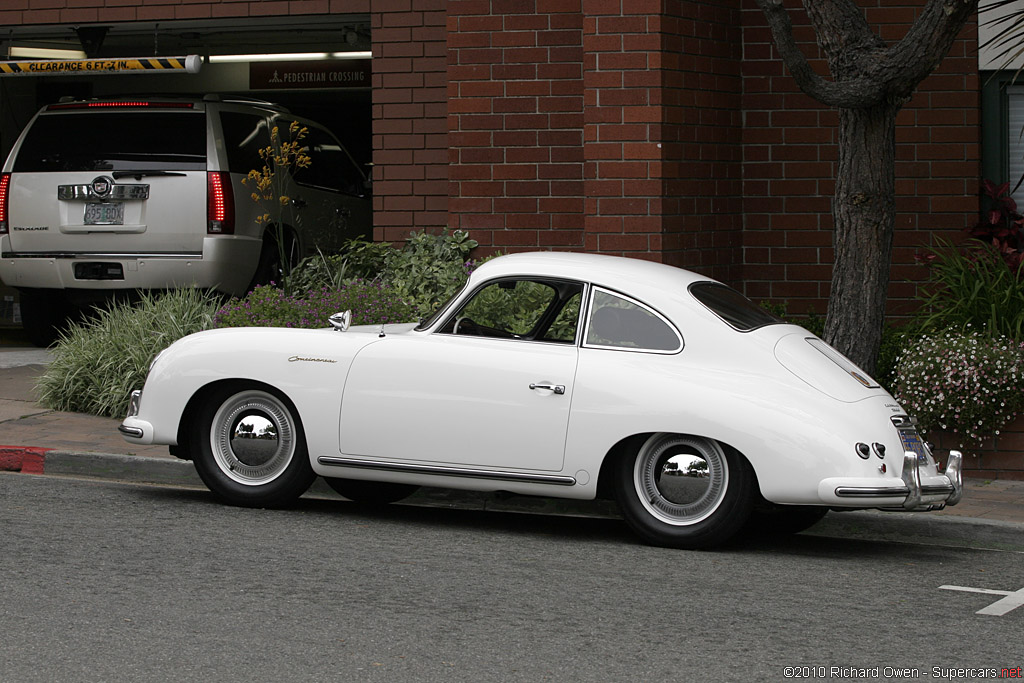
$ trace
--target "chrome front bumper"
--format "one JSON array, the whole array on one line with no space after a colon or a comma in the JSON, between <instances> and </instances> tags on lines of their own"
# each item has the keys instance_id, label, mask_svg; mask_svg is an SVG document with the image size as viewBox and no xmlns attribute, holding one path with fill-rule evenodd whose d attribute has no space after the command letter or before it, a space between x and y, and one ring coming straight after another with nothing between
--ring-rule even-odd
<instances>
[{"instance_id":1,"label":"chrome front bumper","mask_svg":"<svg viewBox=\"0 0 1024 683\"><path fill-rule=\"evenodd\" d=\"M936 477L931 477L931 483L923 483L918 455L910 450L905 452L901 479L904 485L893 487L877 487L839 486L835 488L835 496L841 499L863 501L878 500L880 509L903 511L924 511L941 509L946 506L956 505L961 499L963 493L962 470L962 453L950 450L947 466L943 474L938 478L943 481L935 482ZM889 501L895 497L904 498L901 505L892 505Z\"/></svg>"}]
</instances>

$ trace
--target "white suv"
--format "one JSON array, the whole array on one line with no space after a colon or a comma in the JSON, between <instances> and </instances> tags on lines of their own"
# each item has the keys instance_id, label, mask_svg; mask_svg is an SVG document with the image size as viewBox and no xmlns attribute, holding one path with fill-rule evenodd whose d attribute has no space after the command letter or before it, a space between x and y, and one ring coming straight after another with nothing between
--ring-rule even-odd
<instances>
[{"instance_id":1,"label":"white suv","mask_svg":"<svg viewBox=\"0 0 1024 683\"><path fill-rule=\"evenodd\" d=\"M277 125L284 139L292 121L306 127L311 165L298 171L284 193L291 199L282 227L289 259L336 248L347 238L371 235L372 213L368 177L334 136L321 126L269 103L208 97L203 99L150 98L71 101L48 105L39 111L19 137L0 174L0 279L20 292L23 323L34 343L48 344L70 307L94 303L118 291L196 286L242 296L252 284L271 279L279 268L276 226L257 221L266 209L251 198L254 189L241 183L248 173L265 165L258 152L271 144L270 130Z\"/></svg>"}]
</instances>

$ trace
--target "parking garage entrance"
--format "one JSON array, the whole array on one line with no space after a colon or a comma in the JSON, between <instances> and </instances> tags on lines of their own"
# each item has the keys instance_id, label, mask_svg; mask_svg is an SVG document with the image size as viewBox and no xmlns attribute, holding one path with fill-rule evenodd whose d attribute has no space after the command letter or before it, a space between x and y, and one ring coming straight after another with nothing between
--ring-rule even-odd
<instances>
[{"instance_id":1,"label":"parking garage entrance","mask_svg":"<svg viewBox=\"0 0 1024 683\"><path fill-rule=\"evenodd\" d=\"M160 22L138 22L87 27L67 25L19 26L0 38L0 61L21 67L0 70L0 154L5 160L22 131L39 108L65 99L99 99L152 96L242 98L270 101L328 128L369 175L372 153L370 63L370 23L368 15L323 15L315 16ZM0 328L19 325L20 311L17 291L3 284L0 288ZM113 62L112 69L45 68L59 62ZM191 69L175 68L175 57L188 57ZM144 65L140 68L116 68L133 60Z\"/></svg>"}]
</instances>

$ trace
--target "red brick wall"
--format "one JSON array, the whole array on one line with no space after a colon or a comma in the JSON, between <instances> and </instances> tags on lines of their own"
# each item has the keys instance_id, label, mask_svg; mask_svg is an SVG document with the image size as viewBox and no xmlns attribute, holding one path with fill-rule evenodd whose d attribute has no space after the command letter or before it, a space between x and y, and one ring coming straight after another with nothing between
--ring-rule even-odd
<instances>
[{"instance_id":1,"label":"red brick wall","mask_svg":"<svg viewBox=\"0 0 1024 683\"><path fill-rule=\"evenodd\" d=\"M447 58L445 0L392 0L388 2L374 2L371 23L373 58L372 92L374 181L374 236L377 241L399 241L414 229L441 229L447 222L448 203L446 62Z\"/></svg>"},{"instance_id":2,"label":"red brick wall","mask_svg":"<svg viewBox=\"0 0 1024 683\"><path fill-rule=\"evenodd\" d=\"M743 0L743 80L744 144L743 185L745 220L743 240L745 292L754 299L789 300L791 312L803 313L810 307L823 315L829 293L833 260L831 202L834 185L837 113L801 93L778 59L762 14L752 0ZM965 29L938 70L924 82L897 118L897 225L890 292L890 312L907 312L924 269L914 265L914 253L923 245L932 244L936 234L950 236L976 220L980 168L979 83L977 72L977 28L974 22ZM909 0L860 0L877 32L889 42L899 41L922 4ZM786 0L798 39L820 73L828 73L798 0Z\"/></svg>"},{"instance_id":3,"label":"red brick wall","mask_svg":"<svg viewBox=\"0 0 1024 683\"><path fill-rule=\"evenodd\" d=\"M630 255L698 267L729 280L738 280L741 253L739 20L738 3L634 0L458 0L449 3L450 227L469 229L483 245L507 251L534 248L568 248Z\"/></svg>"},{"instance_id":4,"label":"red brick wall","mask_svg":"<svg viewBox=\"0 0 1024 683\"><path fill-rule=\"evenodd\" d=\"M330 13L370 13L373 37L373 131L376 239L396 241L414 229L467 228L485 247L507 251L537 248L583 249L643 257L689 267L744 287L753 298L789 299L792 311L824 310L830 284L832 252L830 201L833 186L836 114L800 93L777 59L761 14L752 0L366 0L208 0L7 0L0 11L2 25ZM937 73L929 78L899 116L897 159L898 223L892 291L896 309L910 297L923 271L912 265L914 251L940 233L952 233L974 220L979 169L978 80L975 61L976 25L969 26ZM871 20L886 39L898 39L920 3L915 0L863 0ZM797 10L795 28L808 53L817 55L813 32ZM796 11L800 0L785 0Z\"/></svg>"},{"instance_id":5,"label":"red brick wall","mask_svg":"<svg viewBox=\"0 0 1024 683\"><path fill-rule=\"evenodd\" d=\"M663 34L662 71L665 151L664 158L664 247L666 263L693 269L738 286L742 277L743 202L742 197L742 41L740 0L666 2L666 14L661 21Z\"/></svg>"},{"instance_id":6,"label":"red brick wall","mask_svg":"<svg viewBox=\"0 0 1024 683\"><path fill-rule=\"evenodd\" d=\"M448 3L449 191L451 197L449 227L467 229L485 247L506 252L540 247L580 249L583 245L583 90L580 0L452 0Z\"/></svg>"},{"instance_id":7,"label":"red brick wall","mask_svg":"<svg viewBox=\"0 0 1024 683\"><path fill-rule=\"evenodd\" d=\"M955 434L936 431L927 435L937 448L942 458L949 449L961 450L964 455L964 475L980 478L1024 480L1024 415L1020 415L1003 429L999 435L987 440L980 448L965 447L962 442Z\"/></svg>"}]
</instances>

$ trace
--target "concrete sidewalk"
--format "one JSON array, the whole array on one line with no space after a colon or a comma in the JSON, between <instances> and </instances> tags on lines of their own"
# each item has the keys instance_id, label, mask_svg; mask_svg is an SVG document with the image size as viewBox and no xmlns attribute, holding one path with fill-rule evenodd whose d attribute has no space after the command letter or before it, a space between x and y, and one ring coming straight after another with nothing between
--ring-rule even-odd
<instances>
[{"instance_id":1,"label":"concrete sidewalk","mask_svg":"<svg viewBox=\"0 0 1024 683\"><path fill-rule=\"evenodd\" d=\"M35 384L46 365L38 364L5 367L4 355L18 352L0 351L0 470L93 477L116 480L187 486L202 486L191 464L170 456L165 446L137 446L126 443L116 430L120 420L73 413L52 411L38 405ZM965 494L960 504L929 515L947 515L1024 524L1024 481L988 480L967 478L965 482ZM418 496L426 502L453 507L592 515L614 514L614 506L601 501L592 502L516 497L511 499L496 495L424 489ZM321 481L313 493L333 495Z\"/></svg>"}]
</instances>

